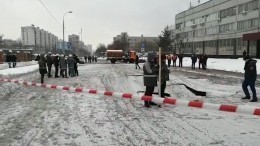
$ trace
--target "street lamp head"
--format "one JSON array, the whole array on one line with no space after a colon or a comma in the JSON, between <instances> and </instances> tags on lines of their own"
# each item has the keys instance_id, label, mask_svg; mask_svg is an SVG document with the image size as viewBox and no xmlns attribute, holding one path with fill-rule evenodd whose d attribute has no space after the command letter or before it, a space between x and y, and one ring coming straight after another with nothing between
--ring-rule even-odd
<instances>
[{"instance_id":1,"label":"street lamp head","mask_svg":"<svg viewBox=\"0 0 260 146\"><path fill-rule=\"evenodd\" d=\"M70 13L72 13L72 11L67 12Z\"/></svg>"}]
</instances>

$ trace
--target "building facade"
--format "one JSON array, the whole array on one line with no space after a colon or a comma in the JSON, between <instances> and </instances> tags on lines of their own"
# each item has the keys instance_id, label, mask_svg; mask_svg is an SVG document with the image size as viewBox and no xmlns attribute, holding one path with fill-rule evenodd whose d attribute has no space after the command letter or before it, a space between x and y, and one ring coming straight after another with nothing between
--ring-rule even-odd
<instances>
[{"instance_id":1,"label":"building facade","mask_svg":"<svg viewBox=\"0 0 260 146\"><path fill-rule=\"evenodd\" d=\"M249 55L259 57L257 54L259 54L260 44L259 40L254 40L249 43L243 39L243 35L251 33L255 33L259 32L260 28L260 0L210 0L210 1L189 9L180 13L175 16L175 26L173 30L176 37L181 43L179 43L183 45L176 45L175 48L177 53L192 54L192 53L203 54L207 54L211 56L241 56L243 51L246 50Z\"/></svg>"},{"instance_id":2,"label":"building facade","mask_svg":"<svg viewBox=\"0 0 260 146\"><path fill-rule=\"evenodd\" d=\"M58 37L53 34L52 34L49 32L34 26L34 25L30 26L21 27L21 37L22 45L29 48L30 47L34 49L34 53L42 53L53 52L55 53L58 40Z\"/></svg>"},{"instance_id":3,"label":"building facade","mask_svg":"<svg viewBox=\"0 0 260 146\"><path fill-rule=\"evenodd\" d=\"M139 52L153 50L158 49L158 47L154 47L152 46L157 46L156 40L157 42L158 38L159 37L144 37L143 35L139 36L130 36L125 32L121 33L121 34L116 36L113 40L116 41L124 42L128 45L126 45L126 51L135 50ZM154 48L151 48L152 47Z\"/></svg>"},{"instance_id":4,"label":"building facade","mask_svg":"<svg viewBox=\"0 0 260 146\"><path fill-rule=\"evenodd\" d=\"M72 48L73 52L77 52L79 50L80 44L80 39L79 35L71 34L73 35L69 35L68 38L70 39L68 39L72 46Z\"/></svg>"}]
</instances>

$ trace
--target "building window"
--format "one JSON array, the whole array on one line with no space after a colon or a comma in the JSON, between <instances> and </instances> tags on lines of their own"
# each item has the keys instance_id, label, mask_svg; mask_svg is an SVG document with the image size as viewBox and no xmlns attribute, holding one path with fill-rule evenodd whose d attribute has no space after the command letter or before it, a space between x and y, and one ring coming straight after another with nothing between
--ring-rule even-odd
<instances>
[{"instance_id":1,"label":"building window","mask_svg":"<svg viewBox=\"0 0 260 146\"><path fill-rule=\"evenodd\" d=\"M252 19L241 21L238 22L237 25L238 30L242 30L250 28L257 27L259 23L259 21L260 19L254 18L256 19Z\"/></svg>"},{"instance_id":2,"label":"building window","mask_svg":"<svg viewBox=\"0 0 260 146\"><path fill-rule=\"evenodd\" d=\"M255 10L259 8L258 3L259 5L259 0L253 0L253 1L243 4L239 5L238 8L238 12L239 14L244 11L251 11Z\"/></svg>"},{"instance_id":3,"label":"building window","mask_svg":"<svg viewBox=\"0 0 260 146\"><path fill-rule=\"evenodd\" d=\"M220 17L222 18L226 18L227 17L236 15L236 7L234 7L220 11Z\"/></svg>"},{"instance_id":4,"label":"building window","mask_svg":"<svg viewBox=\"0 0 260 146\"><path fill-rule=\"evenodd\" d=\"M220 33L234 30L235 28L235 23L227 23L229 24L220 25L219 27L219 31Z\"/></svg>"}]
</instances>

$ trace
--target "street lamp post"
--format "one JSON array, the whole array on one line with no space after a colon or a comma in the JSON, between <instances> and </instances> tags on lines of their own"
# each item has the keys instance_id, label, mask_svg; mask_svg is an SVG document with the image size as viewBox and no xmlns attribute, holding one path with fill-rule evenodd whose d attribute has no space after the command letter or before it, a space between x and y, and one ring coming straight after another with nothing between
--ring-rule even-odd
<instances>
[{"instance_id":1,"label":"street lamp post","mask_svg":"<svg viewBox=\"0 0 260 146\"><path fill-rule=\"evenodd\" d=\"M63 17L63 39L62 48L63 54L65 54L64 41L64 18L66 14L71 13L72 13L72 11L68 11L70 12L65 13Z\"/></svg>"}]
</instances>

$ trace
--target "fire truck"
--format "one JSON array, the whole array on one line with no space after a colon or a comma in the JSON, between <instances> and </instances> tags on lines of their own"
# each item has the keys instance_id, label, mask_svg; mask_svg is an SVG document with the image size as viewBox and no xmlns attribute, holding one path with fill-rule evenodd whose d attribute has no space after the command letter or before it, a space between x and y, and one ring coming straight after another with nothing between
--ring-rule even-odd
<instances>
[{"instance_id":1,"label":"fire truck","mask_svg":"<svg viewBox=\"0 0 260 146\"><path fill-rule=\"evenodd\" d=\"M136 58L136 52L134 51L130 51L127 53L125 53L121 50L107 50L106 55L107 53L107 60L110 60L112 64L113 63L114 63L118 61L121 61L125 63L134 63Z\"/></svg>"}]
</instances>

